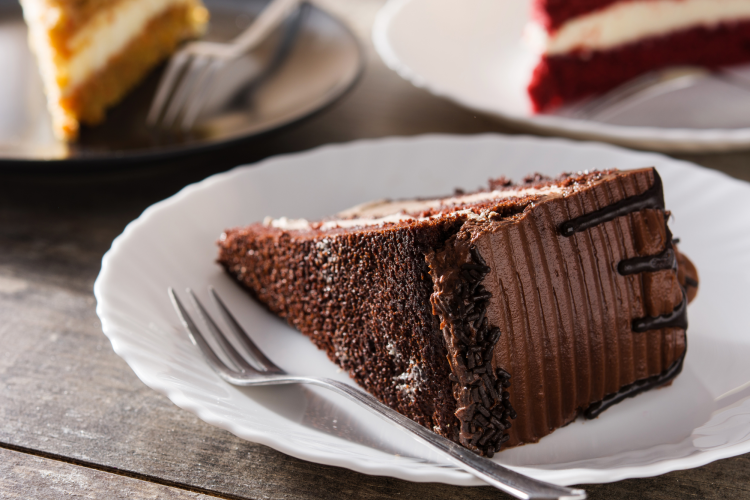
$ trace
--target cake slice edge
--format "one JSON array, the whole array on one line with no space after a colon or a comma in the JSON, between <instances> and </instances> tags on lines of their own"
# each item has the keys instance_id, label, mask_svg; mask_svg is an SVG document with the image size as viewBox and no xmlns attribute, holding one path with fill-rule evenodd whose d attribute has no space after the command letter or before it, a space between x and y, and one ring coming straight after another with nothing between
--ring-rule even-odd
<instances>
[{"instance_id":1,"label":"cake slice edge","mask_svg":"<svg viewBox=\"0 0 750 500\"><path fill-rule=\"evenodd\" d=\"M374 228L285 230L262 224L226 232L221 242L219 262L273 312L310 337L330 358L349 372L357 382L388 405L442 435L488 456L502 448L536 441L608 397L622 398L619 390L665 372L661 366L684 355L684 328L664 327L656 335L645 334L637 341L630 338L631 352L638 352L614 377L600 372L604 361L613 359L612 346L626 348L634 319L670 314L682 295L635 303L645 290L675 286L676 267L624 275L609 270L609 286L596 285L589 276L597 269L615 266L624 256L633 259L667 251L668 235L660 185L654 203L565 236L557 226L653 191L659 177L652 168L628 173L605 172L566 177L557 183L568 186L565 193L526 197L510 211L507 200L491 208L485 203L470 214L448 214L435 220L388 222ZM580 266L579 277L602 297L595 305L601 311L608 298L629 294L633 309L602 324L586 313L586 320L558 322L595 343L591 330L608 326L618 333L598 352L588 349L589 381L574 376L566 383L562 374L574 369L574 355L556 357L556 371L511 362L509 341L531 335L504 316L499 299L481 298L494 284L502 270L496 257L489 258L487 242L508 240L510 232L544 235L544 241L560 241L569 246L581 239L598 239L600 247L627 228L631 241L598 262L587 249L589 264ZM464 353L463 368L455 362L461 338L443 305L468 274L477 302L487 301L485 316L472 319L488 325L478 341L475 332L462 336L479 355L471 368ZM550 389L541 392L550 398L540 398L529 388L541 381L548 388L565 386L574 403L566 403ZM527 339L529 345L544 346L543 327ZM543 269L546 256L531 247L516 256L530 253ZM536 322L561 313L547 313L539 301ZM549 180L537 180L535 186L551 185ZM547 293L561 287L547 282ZM460 316L460 306L450 314ZM649 236L651 243L638 240ZM384 263L383 255L394 259Z\"/></svg>"}]
</instances>

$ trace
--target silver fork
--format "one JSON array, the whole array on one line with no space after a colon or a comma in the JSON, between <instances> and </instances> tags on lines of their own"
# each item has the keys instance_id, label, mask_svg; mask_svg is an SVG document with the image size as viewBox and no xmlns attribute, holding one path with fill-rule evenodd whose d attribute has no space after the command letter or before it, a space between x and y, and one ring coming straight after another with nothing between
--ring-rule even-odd
<instances>
[{"instance_id":1,"label":"silver fork","mask_svg":"<svg viewBox=\"0 0 750 500\"><path fill-rule=\"evenodd\" d=\"M191 129L206 102L213 79L221 68L252 50L262 42L288 17L299 7L303 0L271 0L261 13L246 30L229 43L222 43L201 41L191 42L172 56L162 76L147 116L146 124L153 127L171 128L182 114L181 128L186 131Z\"/></svg>"},{"instance_id":2,"label":"silver fork","mask_svg":"<svg viewBox=\"0 0 750 500\"><path fill-rule=\"evenodd\" d=\"M605 93L589 100L573 110L573 118L604 121L626 109L637 104L674 91L690 87L699 81L713 74L709 69L691 66L680 66L678 67L669 67L647 73L628 81Z\"/></svg>"},{"instance_id":3,"label":"silver fork","mask_svg":"<svg viewBox=\"0 0 750 500\"><path fill-rule=\"evenodd\" d=\"M672 66L649 72L630 80L603 94L590 99L568 111L568 115L573 118L590 120L605 121L636 105L675 91L691 87L707 78L716 78L740 88L750 91L750 82L723 69L712 69L696 66Z\"/></svg>"},{"instance_id":4,"label":"silver fork","mask_svg":"<svg viewBox=\"0 0 750 500\"><path fill-rule=\"evenodd\" d=\"M235 366L229 366L217 355L186 310L171 286L168 293L174 307L191 340L202 352L208 363L222 379L233 385L244 386L256 386L298 384L308 384L329 389L357 403L383 418L409 431L417 441L430 446L460 468L493 486L520 499L583 499L587 497L584 490L558 486L531 478L515 472L478 455L460 445L438 435L388 407L369 394L334 379L290 375L270 361L256 345L229 311L213 288L209 287L210 294L229 328L247 355L258 367L253 366L244 355L237 351L190 289L185 290L191 298L199 316L226 356Z\"/></svg>"}]
</instances>

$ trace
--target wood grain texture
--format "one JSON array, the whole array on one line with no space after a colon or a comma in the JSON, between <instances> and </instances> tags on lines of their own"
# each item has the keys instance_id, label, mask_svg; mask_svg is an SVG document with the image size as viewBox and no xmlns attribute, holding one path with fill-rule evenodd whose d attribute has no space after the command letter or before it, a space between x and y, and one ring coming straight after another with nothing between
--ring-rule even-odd
<instances>
[{"instance_id":1,"label":"wood grain texture","mask_svg":"<svg viewBox=\"0 0 750 500\"><path fill-rule=\"evenodd\" d=\"M120 471L152 481L173 483L231 498L279 499L506 498L491 488L463 488L368 476L342 469L303 462L209 426L143 385L110 347L96 315L92 288L103 254L125 226L151 204L208 175L272 155L361 138L432 133L514 132L511 128L462 109L415 88L385 68L368 45L368 68L358 87L336 106L304 123L274 134L242 143L222 152L200 155L113 172L102 165L102 171L83 175L0 175L0 429L0 443L75 461L86 468ZM659 477L588 486L590 498L750 498L750 454L688 471L679 471ZM325 0L324 4L348 18L367 42L369 26L381 0ZM750 181L749 153L689 156L682 157ZM35 467L24 457L27 477L3 468L0 474L0 493L21 485L32 485ZM69 494L50 489L39 498L65 498ZM84 497L98 491L91 485L77 493ZM132 486L133 497L140 497Z\"/></svg>"},{"instance_id":2,"label":"wood grain texture","mask_svg":"<svg viewBox=\"0 0 750 500\"><path fill-rule=\"evenodd\" d=\"M117 500L124 499L209 500L217 498L198 493L165 486L62 462L8 450L0 449L0 498L11 500L50 500L65 497L84 499L106 499Z\"/></svg>"}]
</instances>

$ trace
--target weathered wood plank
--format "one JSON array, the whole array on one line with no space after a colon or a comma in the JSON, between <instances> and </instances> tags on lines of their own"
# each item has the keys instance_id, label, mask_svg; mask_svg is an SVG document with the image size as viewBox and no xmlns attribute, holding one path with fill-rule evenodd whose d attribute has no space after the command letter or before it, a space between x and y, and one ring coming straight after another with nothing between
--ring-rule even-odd
<instances>
[{"instance_id":1,"label":"weathered wood plank","mask_svg":"<svg viewBox=\"0 0 750 500\"><path fill-rule=\"evenodd\" d=\"M0 448L0 498L11 500L49 500L66 497L97 500L102 499L118 500L123 499L206 500L217 498L198 493L92 469Z\"/></svg>"}]
</instances>

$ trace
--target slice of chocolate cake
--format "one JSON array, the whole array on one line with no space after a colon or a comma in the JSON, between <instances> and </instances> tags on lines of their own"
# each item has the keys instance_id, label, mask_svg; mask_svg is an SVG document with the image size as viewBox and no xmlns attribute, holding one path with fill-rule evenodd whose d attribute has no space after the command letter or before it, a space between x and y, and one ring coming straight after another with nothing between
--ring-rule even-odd
<instances>
[{"instance_id":1,"label":"slice of chocolate cake","mask_svg":"<svg viewBox=\"0 0 750 500\"><path fill-rule=\"evenodd\" d=\"M266 307L306 335L369 392L394 409L442 435L489 457L504 447L532 443L583 414L592 419L613 404L648 389L669 383L681 370L686 348L686 305L697 293L697 273L689 260L678 252L667 225L660 178L654 169L567 174L555 180L535 176L516 186L502 179L492 182L488 190L440 199L368 203L343 212L337 218L315 222L282 218L226 231L220 239L219 262Z\"/></svg>"}]
</instances>

